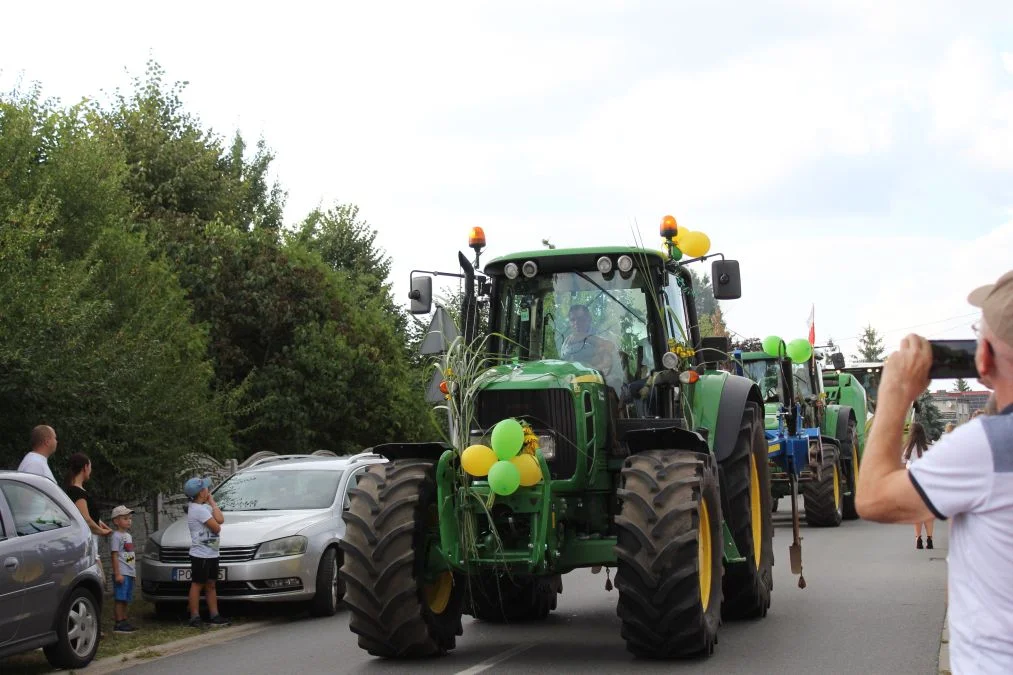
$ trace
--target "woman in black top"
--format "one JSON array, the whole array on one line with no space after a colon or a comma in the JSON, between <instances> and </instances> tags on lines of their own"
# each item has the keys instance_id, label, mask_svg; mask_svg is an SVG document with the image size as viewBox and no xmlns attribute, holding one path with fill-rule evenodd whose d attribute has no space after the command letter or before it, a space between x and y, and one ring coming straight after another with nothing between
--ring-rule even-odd
<instances>
[{"instance_id":1,"label":"woman in black top","mask_svg":"<svg viewBox=\"0 0 1013 675\"><path fill-rule=\"evenodd\" d=\"M69 480L65 491L80 511L93 534L96 552L98 548L98 537L111 535L112 531L99 517L99 511L90 494L84 489L83 484L91 478L92 466L89 458L82 453L75 453L69 457ZM101 561L99 558L99 567L104 579L101 567Z\"/></svg>"}]
</instances>

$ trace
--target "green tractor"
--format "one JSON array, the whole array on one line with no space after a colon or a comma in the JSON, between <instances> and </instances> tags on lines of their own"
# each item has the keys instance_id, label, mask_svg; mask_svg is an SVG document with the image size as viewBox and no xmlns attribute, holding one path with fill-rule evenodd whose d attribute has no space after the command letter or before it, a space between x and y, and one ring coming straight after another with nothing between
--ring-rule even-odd
<instances>
[{"instance_id":1,"label":"green tractor","mask_svg":"<svg viewBox=\"0 0 1013 675\"><path fill-rule=\"evenodd\" d=\"M716 368L727 356L727 339L700 339L689 265L710 257L716 299L740 297L739 264L716 253L685 260L673 219L663 230L667 251L633 247L550 249L515 253L495 259L476 274L485 234L473 237L474 263L459 253L464 289L460 338L453 339L442 364L449 442L389 443L372 448L389 462L370 466L350 492L341 570L352 629L360 647L379 657L402 658L440 654L454 648L464 613L488 622L530 621L548 617L562 591L561 575L578 568L606 569L606 590L611 590L610 568L615 568L621 635L631 653L656 659L711 654L721 619L761 617L767 613L772 585L772 519L762 397L754 382ZM492 430L506 419L523 423L533 447L538 480L507 493L494 485L492 468L486 478L463 469L465 450L488 442ZM433 272L412 275L412 312L430 313L431 309ZM450 358L470 350L471 358Z\"/></svg>"},{"instance_id":2,"label":"green tractor","mask_svg":"<svg viewBox=\"0 0 1013 675\"><path fill-rule=\"evenodd\" d=\"M782 354L780 358L764 352L733 352L733 358L739 372L757 383L764 395L766 433L771 452L772 489L775 509L780 498L793 495L796 483L805 500L806 522L812 526L837 527L843 520L858 519L855 501L858 471L866 436L867 399L863 386L853 375L843 372L843 355L836 353L830 356L834 369L821 369L817 364L826 357L809 349L809 356L801 360L793 360ZM786 450L796 437L807 438L796 459Z\"/></svg>"}]
</instances>

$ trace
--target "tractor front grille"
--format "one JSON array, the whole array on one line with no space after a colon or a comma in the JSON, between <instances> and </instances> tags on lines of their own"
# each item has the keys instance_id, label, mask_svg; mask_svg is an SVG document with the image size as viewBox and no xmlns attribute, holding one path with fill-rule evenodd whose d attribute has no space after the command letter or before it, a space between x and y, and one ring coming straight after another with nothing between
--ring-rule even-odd
<instances>
[{"instance_id":1,"label":"tractor front grille","mask_svg":"<svg viewBox=\"0 0 1013 675\"><path fill-rule=\"evenodd\" d=\"M510 417L526 420L536 432L551 431L555 433L555 458L547 462L553 478L568 479L575 474L578 454L576 416L573 397L567 389L548 389L544 390L491 390L480 392L476 407L476 420L483 430L487 430L503 419Z\"/></svg>"}]
</instances>

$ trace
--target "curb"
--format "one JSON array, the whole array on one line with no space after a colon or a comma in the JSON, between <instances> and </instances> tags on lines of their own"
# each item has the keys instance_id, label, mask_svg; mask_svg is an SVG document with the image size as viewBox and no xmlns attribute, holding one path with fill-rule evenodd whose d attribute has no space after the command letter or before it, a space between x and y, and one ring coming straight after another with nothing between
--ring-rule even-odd
<instances>
[{"instance_id":1,"label":"curb","mask_svg":"<svg viewBox=\"0 0 1013 675\"><path fill-rule=\"evenodd\" d=\"M948 618L948 610L944 616L944 620L942 632L940 640L940 645L938 661L938 671L939 675L951 675L949 659L949 641Z\"/></svg>"},{"instance_id":2,"label":"curb","mask_svg":"<svg viewBox=\"0 0 1013 675\"><path fill-rule=\"evenodd\" d=\"M116 672L144 663L150 663L171 656L195 650L214 644L222 643L262 631L276 622L270 620L245 623L236 627L209 629L201 634L158 645L142 647L129 652L93 661L86 669L87 675L103 675Z\"/></svg>"}]
</instances>

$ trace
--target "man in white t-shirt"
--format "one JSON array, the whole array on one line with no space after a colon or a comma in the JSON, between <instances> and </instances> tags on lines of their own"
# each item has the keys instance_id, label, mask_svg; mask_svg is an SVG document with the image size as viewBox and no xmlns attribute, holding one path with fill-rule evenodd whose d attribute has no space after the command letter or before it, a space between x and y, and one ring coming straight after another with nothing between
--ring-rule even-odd
<instances>
[{"instance_id":1,"label":"man in white t-shirt","mask_svg":"<svg viewBox=\"0 0 1013 675\"><path fill-rule=\"evenodd\" d=\"M928 386L932 355L929 341L913 334L903 339L900 350L887 359L878 393L877 413L863 457L857 488L856 507L862 518L886 523L916 523L933 517L952 520L948 566L948 591L951 671L956 674L1013 674L1013 270L994 283L971 292L968 301L982 309L975 360L980 382L994 391L997 414L972 420L940 438L931 451L906 470L901 464L899 452L905 415L912 403Z\"/></svg>"},{"instance_id":2,"label":"man in white t-shirt","mask_svg":"<svg viewBox=\"0 0 1013 675\"><path fill-rule=\"evenodd\" d=\"M33 428L30 437L31 450L26 454L18 467L18 471L37 475L48 478L55 483L57 482L48 464L48 459L55 453L57 446L57 438L55 430L51 427L46 425L40 425Z\"/></svg>"}]
</instances>

